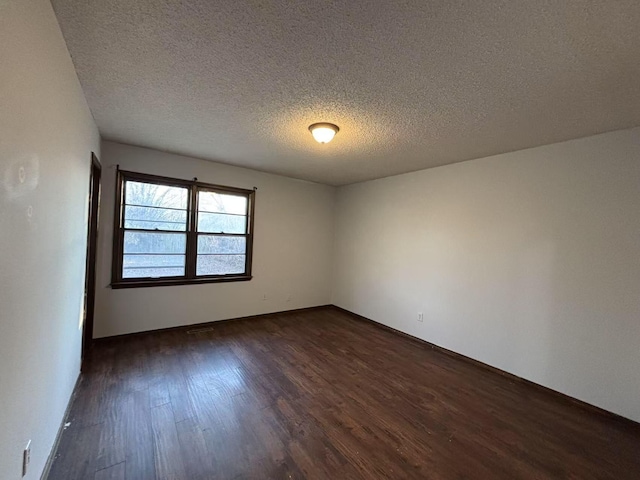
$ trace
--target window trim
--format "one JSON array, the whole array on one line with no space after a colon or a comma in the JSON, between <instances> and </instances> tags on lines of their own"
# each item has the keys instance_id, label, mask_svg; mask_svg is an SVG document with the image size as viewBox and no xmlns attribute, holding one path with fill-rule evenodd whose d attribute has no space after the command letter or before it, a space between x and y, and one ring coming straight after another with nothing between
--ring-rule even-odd
<instances>
[{"instance_id":1,"label":"window trim","mask_svg":"<svg viewBox=\"0 0 640 480\"><path fill-rule=\"evenodd\" d=\"M142 287L186 285L197 284L248 281L252 279L253 240L254 236L255 186L253 190L199 182L196 177L192 180L187 180L128 171L118 169L116 173L116 188L113 232L111 289ZM122 277L122 272L124 257L124 222L124 181L137 181L171 186L184 187L188 188L187 221L186 229L185 276L154 278L138 278L126 279ZM245 195L248 201L246 234L236 234L246 238L246 257L244 274L216 275L196 276L197 248L197 195L200 190L224 193L233 193Z\"/></svg>"}]
</instances>

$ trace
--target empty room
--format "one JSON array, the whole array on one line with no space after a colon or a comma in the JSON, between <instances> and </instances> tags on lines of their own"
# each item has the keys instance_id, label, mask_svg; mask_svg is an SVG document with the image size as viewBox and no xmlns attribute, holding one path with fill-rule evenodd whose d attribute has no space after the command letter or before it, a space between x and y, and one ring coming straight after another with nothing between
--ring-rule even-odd
<instances>
[{"instance_id":1,"label":"empty room","mask_svg":"<svg viewBox=\"0 0 640 480\"><path fill-rule=\"evenodd\" d=\"M640 479L640 6L638 0L530 1L370 0L0 0L0 480L561 479Z\"/></svg>"}]
</instances>

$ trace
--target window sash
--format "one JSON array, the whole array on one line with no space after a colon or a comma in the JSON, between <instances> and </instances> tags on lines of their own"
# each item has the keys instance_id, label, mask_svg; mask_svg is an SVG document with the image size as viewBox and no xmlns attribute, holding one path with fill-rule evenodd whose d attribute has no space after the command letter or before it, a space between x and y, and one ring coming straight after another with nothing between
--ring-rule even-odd
<instances>
[{"instance_id":1,"label":"window sash","mask_svg":"<svg viewBox=\"0 0 640 480\"><path fill-rule=\"evenodd\" d=\"M114 226L112 278L111 288L118 288L138 286L174 285L228 281L250 280L253 243L253 222L255 198L255 189L251 190L201 183L195 179L191 181L118 170L117 175ZM147 229L125 227L125 206L133 206L126 203L126 181L140 182L165 186L187 188L188 192L188 200L186 212L186 230ZM124 242L125 232L186 235L185 260L185 275L157 277L132 277L124 278ZM245 215L233 214L245 217L245 233L198 232L198 196L199 192L211 192L227 195L246 197ZM243 273L197 275L198 247L198 239L200 235L227 237L245 237L245 259ZM157 208L166 208L159 205Z\"/></svg>"}]
</instances>

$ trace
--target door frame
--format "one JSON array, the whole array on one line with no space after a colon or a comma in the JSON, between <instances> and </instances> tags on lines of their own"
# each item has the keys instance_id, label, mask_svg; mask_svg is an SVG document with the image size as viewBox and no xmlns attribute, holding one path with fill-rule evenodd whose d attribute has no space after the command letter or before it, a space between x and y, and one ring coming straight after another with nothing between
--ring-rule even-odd
<instances>
[{"instance_id":1,"label":"door frame","mask_svg":"<svg viewBox=\"0 0 640 480\"><path fill-rule=\"evenodd\" d=\"M82 338L82 344L81 359L84 361L90 351L93 341L94 314L95 304L96 282L96 270L97 250L98 228L101 176L102 170L100 162L93 151L91 157L89 189L89 204L87 238L84 301L84 316Z\"/></svg>"}]
</instances>

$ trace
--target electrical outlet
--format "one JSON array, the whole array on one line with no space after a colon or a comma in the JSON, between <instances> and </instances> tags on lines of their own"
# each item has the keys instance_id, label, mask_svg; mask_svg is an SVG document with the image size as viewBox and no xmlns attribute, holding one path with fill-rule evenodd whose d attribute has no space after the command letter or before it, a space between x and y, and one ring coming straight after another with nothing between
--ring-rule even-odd
<instances>
[{"instance_id":1,"label":"electrical outlet","mask_svg":"<svg viewBox=\"0 0 640 480\"><path fill-rule=\"evenodd\" d=\"M262 299L263 301L267 300L267 295L268 294L264 293Z\"/></svg>"},{"instance_id":2,"label":"electrical outlet","mask_svg":"<svg viewBox=\"0 0 640 480\"><path fill-rule=\"evenodd\" d=\"M29 440L23 452L22 477L26 476L31 455L31 440Z\"/></svg>"},{"instance_id":3,"label":"electrical outlet","mask_svg":"<svg viewBox=\"0 0 640 480\"><path fill-rule=\"evenodd\" d=\"M286 298L286 302L290 302L292 298L291 294L290 296L289 294Z\"/></svg>"},{"instance_id":4,"label":"electrical outlet","mask_svg":"<svg viewBox=\"0 0 640 480\"><path fill-rule=\"evenodd\" d=\"M417 317L417 321L419 322L423 322L424 320L424 316L423 312L418 312Z\"/></svg>"}]
</instances>

